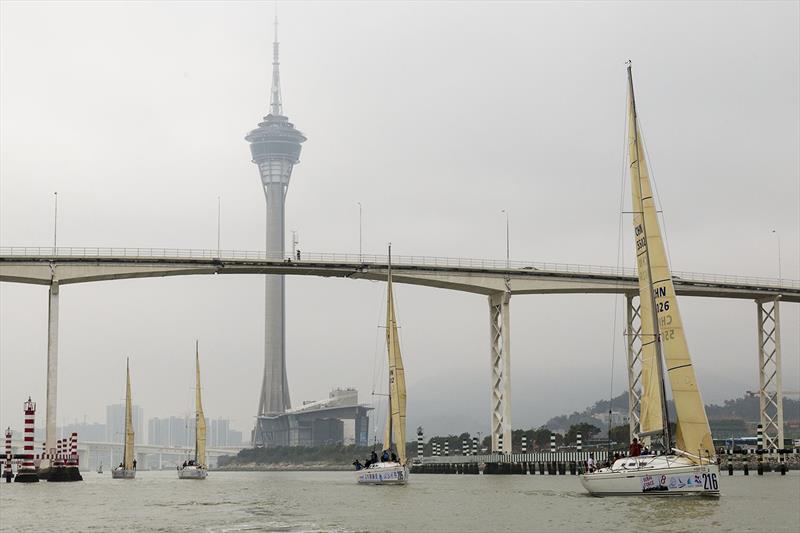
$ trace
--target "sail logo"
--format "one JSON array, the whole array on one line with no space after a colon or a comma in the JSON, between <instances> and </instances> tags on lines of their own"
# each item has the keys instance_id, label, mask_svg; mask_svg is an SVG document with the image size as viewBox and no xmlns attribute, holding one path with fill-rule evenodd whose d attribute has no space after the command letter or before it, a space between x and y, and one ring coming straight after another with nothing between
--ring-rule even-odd
<instances>
[{"instance_id":1,"label":"sail logo","mask_svg":"<svg viewBox=\"0 0 800 533\"><path fill-rule=\"evenodd\" d=\"M641 224L639 224L635 227L636 245L637 252L642 249L646 247L646 237L643 235L644 231Z\"/></svg>"}]
</instances>

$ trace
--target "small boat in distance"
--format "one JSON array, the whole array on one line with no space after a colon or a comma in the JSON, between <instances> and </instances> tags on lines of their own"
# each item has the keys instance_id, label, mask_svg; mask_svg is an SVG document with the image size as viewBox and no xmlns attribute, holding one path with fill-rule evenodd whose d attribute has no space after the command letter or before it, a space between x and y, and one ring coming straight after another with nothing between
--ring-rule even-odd
<instances>
[{"instance_id":1,"label":"small boat in distance","mask_svg":"<svg viewBox=\"0 0 800 533\"><path fill-rule=\"evenodd\" d=\"M103 474L103 466L102 462L101 462L97 470L98 475L99 474Z\"/></svg>"},{"instance_id":2,"label":"small boat in distance","mask_svg":"<svg viewBox=\"0 0 800 533\"><path fill-rule=\"evenodd\" d=\"M660 439L664 454L623 457L607 467L581 475L581 484L594 496L624 495L686 495L719 496L719 470L709 425L690 356L657 214L636 110L630 61L627 68L628 80L628 131L629 161L632 186L632 205L639 285L642 395L640 405L640 432L637 438ZM671 388L676 412L675 446L673 446L666 400L665 367Z\"/></svg>"},{"instance_id":3,"label":"small boat in distance","mask_svg":"<svg viewBox=\"0 0 800 533\"><path fill-rule=\"evenodd\" d=\"M406 392L404 370L400 349L394 305L391 264L391 244L388 257L386 335L389 369L389 406L384 439L384 457L365 468L357 470L357 482L361 484L384 485L405 485L409 477L409 470L406 457ZM393 451L396 446L396 455Z\"/></svg>"},{"instance_id":4,"label":"small boat in distance","mask_svg":"<svg viewBox=\"0 0 800 533\"><path fill-rule=\"evenodd\" d=\"M204 479L208 476L206 461L206 425L202 407L201 396L199 359L199 350L198 341L196 341L196 381L195 408L196 412L195 437L195 450L194 459L186 461L183 465L178 467L178 475L179 479Z\"/></svg>"},{"instance_id":5,"label":"small boat in distance","mask_svg":"<svg viewBox=\"0 0 800 533\"><path fill-rule=\"evenodd\" d=\"M134 479L136 472L136 462L134 458L134 434L132 418L131 384L129 366L129 360L126 360L126 392L125 415L125 430L124 443L123 462L117 467L112 470L112 479Z\"/></svg>"}]
</instances>

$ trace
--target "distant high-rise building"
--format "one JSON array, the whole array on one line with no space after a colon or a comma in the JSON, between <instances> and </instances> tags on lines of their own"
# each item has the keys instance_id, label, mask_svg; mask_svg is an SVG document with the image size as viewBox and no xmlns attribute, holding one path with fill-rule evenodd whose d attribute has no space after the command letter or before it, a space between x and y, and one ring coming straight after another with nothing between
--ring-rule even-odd
<instances>
[{"instance_id":1,"label":"distant high-rise building","mask_svg":"<svg viewBox=\"0 0 800 533\"><path fill-rule=\"evenodd\" d=\"M273 50L273 62L270 110L258 127L247 135L246 139L250 144L252 160L258 167L266 202L266 257L277 260L283 260L285 251L285 235L284 216L285 200L293 168L299 161L301 145L307 138L289 122L283 111L280 85L279 62L279 48L276 17ZM252 439L254 447L266 445L264 435L271 435L273 430L269 423L270 417L283 413L291 407L285 361L285 294L284 275L267 275L265 282L265 364L256 423Z\"/></svg>"},{"instance_id":2,"label":"distant high-rise building","mask_svg":"<svg viewBox=\"0 0 800 533\"><path fill-rule=\"evenodd\" d=\"M172 416L168 418L151 418L148 422L148 444L170 447L185 447L190 443L194 443L194 427L195 423L193 417L178 417Z\"/></svg>"},{"instance_id":3,"label":"distant high-rise building","mask_svg":"<svg viewBox=\"0 0 800 533\"><path fill-rule=\"evenodd\" d=\"M230 419L213 419L206 425L209 429L208 436L208 446L213 448L218 447L240 446L242 443L242 432L230 429Z\"/></svg>"},{"instance_id":4,"label":"distant high-rise building","mask_svg":"<svg viewBox=\"0 0 800 533\"><path fill-rule=\"evenodd\" d=\"M68 424L61 428L57 428L57 434L63 437L68 437L75 431L78 435L79 442L104 442L106 438L106 427L104 424L94 423L90 424L86 423L78 423L74 424Z\"/></svg>"},{"instance_id":5,"label":"distant high-rise building","mask_svg":"<svg viewBox=\"0 0 800 533\"><path fill-rule=\"evenodd\" d=\"M125 404L115 404L106 406L106 442L122 443L124 441L125 421ZM144 424L143 409L136 405L132 405L132 419L134 431L134 442L138 444L144 444L146 441L144 431Z\"/></svg>"},{"instance_id":6,"label":"distant high-rise building","mask_svg":"<svg viewBox=\"0 0 800 533\"><path fill-rule=\"evenodd\" d=\"M189 416L181 417L173 417L166 418L152 418L148 420L148 444L169 447L190 447L194 446L196 431L196 425L194 417ZM230 429L230 419L210 419L206 418L207 434L207 448L238 446L242 444L242 432Z\"/></svg>"}]
</instances>

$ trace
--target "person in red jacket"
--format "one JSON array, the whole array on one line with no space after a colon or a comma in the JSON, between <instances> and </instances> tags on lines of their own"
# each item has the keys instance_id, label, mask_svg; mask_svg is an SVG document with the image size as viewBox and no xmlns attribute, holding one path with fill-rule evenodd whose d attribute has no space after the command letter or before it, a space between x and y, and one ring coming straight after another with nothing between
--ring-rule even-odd
<instances>
[{"instance_id":1,"label":"person in red jacket","mask_svg":"<svg viewBox=\"0 0 800 533\"><path fill-rule=\"evenodd\" d=\"M629 447L629 456L634 457L641 455L642 445L639 443L637 438L634 438L632 442Z\"/></svg>"}]
</instances>

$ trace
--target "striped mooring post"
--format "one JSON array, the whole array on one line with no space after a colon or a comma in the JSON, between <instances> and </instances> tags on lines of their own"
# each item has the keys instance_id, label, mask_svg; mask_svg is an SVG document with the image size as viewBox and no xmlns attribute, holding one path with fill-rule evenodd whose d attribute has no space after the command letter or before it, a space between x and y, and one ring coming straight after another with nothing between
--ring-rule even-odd
<instances>
[{"instance_id":1,"label":"striped mooring post","mask_svg":"<svg viewBox=\"0 0 800 533\"><path fill-rule=\"evenodd\" d=\"M421 460L424 456L424 444L423 433L423 429L420 425L417 430L417 455Z\"/></svg>"},{"instance_id":2,"label":"striped mooring post","mask_svg":"<svg viewBox=\"0 0 800 533\"><path fill-rule=\"evenodd\" d=\"M439 456L439 443L436 441L435 440L432 444L433 450L433 455L435 456Z\"/></svg>"},{"instance_id":3,"label":"striped mooring post","mask_svg":"<svg viewBox=\"0 0 800 533\"><path fill-rule=\"evenodd\" d=\"M582 435L581 433L577 433L576 440L576 448L578 452L582 451Z\"/></svg>"},{"instance_id":4,"label":"striped mooring post","mask_svg":"<svg viewBox=\"0 0 800 533\"><path fill-rule=\"evenodd\" d=\"M469 454L469 447L468 442L466 439L462 439L462 455L464 456L468 456Z\"/></svg>"},{"instance_id":5,"label":"striped mooring post","mask_svg":"<svg viewBox=\"0 0 800 533\"><path fill-rule=\"evenodd\" d=\"M445 440L444 447L444 454L445 456L449 456L449 440Z\"/></svg>"},{"instance_id":6,"label":"striped mooring post","mask_svg":"<svg viewBox=\"0 0 800 533\"><path fill-rule=\"evenodd\" d=\"M526 435L522 435L521 446L521 450L522 454L526 454L527 452L527 439Z\"/></svg>"},{"instance_id":7,"label":"striped mooring post","mask_svg":"<svg viewBox=\"0 0 800 533\"><path fill-rule=\"evenodd\" d=\"M34 457L34 430L36 403L31 401L30 396L24 404L24 410L25 414L24 423L24 447L23 462L19 468L14 482L38 482L39 480L33 461Z\"/></svg>"},{"instance_id":8,"label":"striped mooring post","mask_svg":"<svg viewBox=\"0 0 800 533\"><path fill-rule=\"evenodd\" d=\"M472 437L472 455L476 456L477 454L478 456L478 437Z\"/></svg>"},{"instance_id":9,"label":"striped mooring post","mask_svg":"<svg viewBox=\"0 0 800 533\"><path fill-rule=\"evenodd\" d=\"M3 476L6 480L6 482L11 482L13 477L11 462L12 456L12 451L11 444L12 434L9 426L5 434L5 460L3 472Z\"/></svg>"},{"instance_id":10,"label":"striped mooring post","mask_svg":"<svg viewBox=\"0 0 800 533\"><path fill-rule=\"evenodd\" d=\"M763 450L764 448L763 427L761 424L758 424L757 429L757 449L760 454Z\"/></svg>"},{"instance_id":11,"label":"striped mooring post","mask_svg":"<svg viewBox=\"0 0 800 533\"><path fill-rule=\"evenodd\" d=\"M504 454L504 448L503 435L501 432L498 436L498 448L497 452L500 454Z\"/></svg>"},{"instance_id":12,"label":"striped mooring post","mask_svg":"<svg viewBox=\"0 0 800 533\"><path fill-rule=\"evenodd\" d=\"M70 438L70 445L69 454L68 465L77 467L79 466L78 445L78 441L77 432L72 432Z\"/></svg>"},{"instance_id":13,"label":"striped mooring post","mask_svg":"<svg viewBox=\"0 0 800 533\"><path fill-rule=\"evenodd\" d=\"M555 454L556 448L556 437L554 433L551 433L550 438L550 451Z\"/></svg>"},{"instance_id":14,"label":"striped mooring post","mask_svg":"<svg viewBox=\"0 0 800 533\"><path fill-rule=\"evenodd\" d=\"M59 439L57 442L57 447L56 458L54 462L54 466L59 467L64 467L64 461L63 459L64 455L64 439Z\"/></svg>"}]
</instances>

